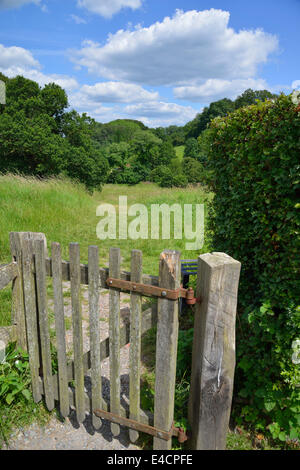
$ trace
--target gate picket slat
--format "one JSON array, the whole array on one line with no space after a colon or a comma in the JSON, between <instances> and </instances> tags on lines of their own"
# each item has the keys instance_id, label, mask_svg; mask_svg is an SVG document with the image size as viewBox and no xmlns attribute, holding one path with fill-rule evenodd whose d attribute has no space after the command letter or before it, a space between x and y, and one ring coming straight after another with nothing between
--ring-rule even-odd
<instances>
[{"instance_id":1,"label":"gate picket slat","mask_svg":"<svg viewBox=\"0 0 300 470\"><path fill-rule=\"evenodd\" d=\"M142 308L142 296L138 293L131 292L130 333L130 384L129 391L130 413L130 419L139 421L140 411L140 370L141 348L141 330ZM142 252L139 250L132 250L131 255L131 281L141 283L142 281ZM132 443L136 442L139 436L139 432L129 428L129 435Z\"/></svg>"},{"instance_id":2,"label":"gate picket slat","mask_svg":"<svg viewBox=\"0 0 300 470\"><path fill-rule=\"evenodd\" d=\"M35 262L37 297L38 314L41 350L42 366L45 395L45 399L47 407L50 412L54 407L54 402L52 378L52 371L49 328L48 319L47 290L46 281L45 256L45 248L43 240L35 240L34 242Z\"/></svg>"},{"instance_id":3,"label":"gate picket slat","mask_svg":"<svg viewBox=\"0 0 300 470\"><path fill-rule=\"evenodd\" d=\"M100 335L99 297L99 287L100 283L99 268L99 252L97 246L88 246L88 270L89 292L89 307L90 329L90 349L91 371L92 393L92 411L96 409L102 409L102 389L101 380ZM92 413L93 426L98 430L101 426L101 419Z\"/></svg>"},{"instance_id":4,"label":"gate picket slat","mask_svg":"<svg viewBox=\"0 0 300 470\"><path fill-rule=\"evenodd\" d=\"M66 345L65 332L64 311L64 307L62 285L62 272L61 249L59 243L52 243L51 247L52 257L53 286L54 294L54 303L55 323L56 339L57 349L58 371L59 395L60 412L63 417L67 417L69 414L69 400L68 379L67 366Z\"/></svg>"},{"instance_id":5,"label":"gate picket slat","mask_svg":"<svg viewBox=\"0 0 300 470\"><path fill-rule=\"evenodd\" d=\"M166 431L170 430L172 425L174 412L174 402L176 371L177 346L178 336L178 300L162 299L158 298L158 317L156 347L155 386L154 419L154 426ZM167 250L160 254L159 281L159 286L168 289L178 289L180 286L180 253L176 251ZM153 450L171 450L172 439L166 441L155 437L153 441Z\"/></svg>"},{"instance_id":6,"label":"gate picket slat","mask_svg":"<svg viewBox=\"0 0 300 470\"><path fill-rule=\"evenodd\" d=\"M112 413L120 414L120 293L118 289L110 288L109 291L109 348L110 356L109 354L110 372L110 409ZM110 248L109 257L109 277L120 278L120 248ZM117 436L120 431L120 426L112 422L111 427L112 435Z\"/></svg>"},{"instance_id":7,"label":"gate picket slat","mask_svg":"<svg viewBox=\"0 0 300 470\"><path fill-rule=\"evenodd\" d=\"M78 422L82 423L85 418L84 378L83 355L82 315L81 310L80 287L80 251L78 243L70 243L69 249L70 253L70 268L71 290L72 317L73 331L74 366L75 390L76 412Z\"/></svg>"},{"instance_id":8,"label":"gate picket slat","mask_svg":"<svg viewBox=\"0 0 300 470\"><path fill-rule=\"evenodd\" d=\"M42 397L39 388L39 368L40 364L39 355L38 332L36 303L35 282L33 271L33 240L29 238L29 235L25 234L21 241L22 251L23 285L24 299L24 306L26 322L27 338L29 356L29 360L31 376L31 381L33 397L35 402L39 402Z\"/></svg>"}]
</instances>

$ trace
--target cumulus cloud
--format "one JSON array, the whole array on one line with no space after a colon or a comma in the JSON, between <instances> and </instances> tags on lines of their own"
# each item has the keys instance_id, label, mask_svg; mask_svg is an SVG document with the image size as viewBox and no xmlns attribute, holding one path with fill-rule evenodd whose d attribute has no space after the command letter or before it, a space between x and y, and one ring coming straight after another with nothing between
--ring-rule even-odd
<instances>
[{"instance_id":1,"label":"cumulus cloud","mask_svg":"<svg viewBox=\"0 0 300 470\"><path fill-rule=\"evenodd\" d=\"M173 90L175 98L195 102L201 102L205 103L218 100L226 97L227 98L234 99L239 95L249 88L256 90L268 89L268 85L264 79L253 79L248 79L225 80L219 79L210 79L199 85L195 86L187 86L177 87Z\"/></svg>"},{"instance_id":2,"label":"cumulus cloud","mask_svg":"<svg viewBox=\"0 0 300 470\"><path fill-rule=\"evenodd\" d=\"M147 122L158 121L162 122L166 120L178 124L182 124L194 118L197 112L195 109L190 106L184 106L173 103L166 102L160 101L148 102L150 103L127 105L123 110L129 115L137 116L136 118Z\"/></svg>"},{"instance_id":3,"label":"cumulus cloud","mask_svg":"<svg viewBox=\"0 0 300 470\"><path fill-rule=\"evenodd\" d=\"M142 0L82 0L78 0L76 4L80 7L83 7L89 10L90 12L98 14L106 18L111 18L114 14L118 13L122 9L128 7L134 10L142 6Z\"/></svg>"},{"instance_id":4,"label":"cumulus cloud","mask_svg":"<svg viewBox=\"0 0 300 470\"><path fill-rule=\"evenodd\" d=\"M172 18L167 17L161 22L157 22L148 27L137 26L135 30L120 30L108 37L106 44L102 45L91 41L83 42L81 50L72 52L71 59L78 65L87 67L90 72L111 80L120 80L151 85L182 85L193 84L197 81L212 79L222 79L229 80L254 77L259 64L266 62L270 54L277 49L278 41L276 37L261 30L244 30L236 32L228 26L230 15L227 11L212 9L203 11L189 11L185 12L178 10Z\"/></svg>"},{"instance_id":5,"label":"cumulus cloud","mask_svg":"<svg viewBox=\"0 0 300 470\"><path fill-rule=\"evenodd\" d=\"M78 87L78 83L76 79L65 75L53 74L45 74L41 71L41 67L38 61L33 56L31 52L23 48L14 46L10 47L6 47L0 44L0 70L2 73L10 78L20 75L32 80L37 81L42 87L47 83L53 82L56 83L68 91L73 90Z\"/></svg>"},{"instance_id":6,"label":"cumulus cloud","mask_svg":"<svg viewBox=\"0 0 300 470\"><path fill-rule=\"evenodd\" d=\"M122 103L143 102L158 99L159 96L157 92L150 92L138 85L121 82L114 82L111 81L107 82L101 82L91 86L87 85L83 85L79 93L82 98L95 103L103 102L108 103Z\"/></svg>"},{"instance_id":7,"label":"cumulus cloud","mask_svg":"<svg viewBox=\"0 0 300 470\"><path fill-rule=\"evenodd\" d=\"M40 5L41 0L0 0L0 9L11 9L20 7L26 4L33 3L37 5Z\"/></svg>"},{"instance_id":8,"label":"cumulus cloud","mask_svg":"<svg viewBox=\"0 0 300 470\"><path fill-rule=\"evenodd\" d=\"M125 87L122 91L122 86L129 85L120 83L120 90L110 89L110 97L103 95L105 82L91 86L83 85L79 90L69 95L69 101L71 106L75 108L78 112L85 113L101 122L108 122L115 119L138 119L148 126L152 127L163 126L174 124L181 125L194 118L198 111L190 106L184 106L155 99L157 94L156 93L148 92L141 87L137 87L137 93L131 97L124 95ZM113 106L103 106L103 103L111 102ZM108 90L112 86L108 82ZM130 86L130 96L132 91ZM101 85L100 88L96 85Z\"/></svg>"},{"instance_id":9,"label":"cumulus cloud","mask_svg":"<svg viewBox=\"0 0 300 470\"><path fill-rule=\"evenodd\" d=\"M300 87L300 80L296 80L294 81L293 82L291 87L293 88L291 89L299 89Z\"/></svg>"},{"instance_id":10,"label":"cumulus cloud","mask_svg":"<svg viewBox=\"0 0 300 470\"><path fill-rule=\"evenodd\" d=\"M31 52L21 47L11 46L13 47L6 47L0 43L0 69L4 69L16 66L26 69L33 68L31 67L38 68L40 67L39 61L35 60Z\"/></svg>"}]
</instances>

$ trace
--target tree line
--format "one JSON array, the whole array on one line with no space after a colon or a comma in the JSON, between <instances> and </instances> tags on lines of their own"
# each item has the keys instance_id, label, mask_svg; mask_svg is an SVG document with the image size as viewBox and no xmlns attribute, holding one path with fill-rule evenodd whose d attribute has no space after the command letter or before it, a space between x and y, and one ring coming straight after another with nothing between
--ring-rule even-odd
<instances>
[{"instance_id":1,"label":"tree line","mask_svg":"<svg viewBox=\"0 0 300 470\"><path fill-rule=\"evenodd\" d=\"M59 85L52 83L41 87L35 82L20 76L10 79L0 73L0 79L6 83L6 105L0 105L0 172L16 172L44 177L55 175L63 175L82 182L89 190L100 189L104 183L135 184L141 181L153 181L163 186L185 186L189 183L204 182L206 177L207 125L215 116L223 116L240 107L255 103L257 99L264 101L277 96L265 90L261 91L247 90L234 101L225 98L211 104L184 126L176 126L149 128L139 121L134 120L120 119L104 124L97 122L85 113L81 115L74 110L70 110L66 92ZM185 146L183 159L178 158L175 151L177 146Z\"/></svg>"}]
</instances>

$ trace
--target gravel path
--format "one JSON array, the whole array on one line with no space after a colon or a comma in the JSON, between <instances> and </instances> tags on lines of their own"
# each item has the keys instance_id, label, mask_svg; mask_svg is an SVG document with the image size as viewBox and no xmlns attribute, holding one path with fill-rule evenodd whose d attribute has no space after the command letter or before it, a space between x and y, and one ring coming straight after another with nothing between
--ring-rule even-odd
<instances>
[{"instance_id":1,"label":"gravel path","mask_svg":"<svg viewBox=\"0 0 300 470\"><path fill-rule=\"evenodd\" d=\"M76 414L73 410L63 423L53 416L45 427L41 427L35 423L26 428L18 430L10 440L8 446L4 447L5 450L46 450L65 449L76 450L80 449L93 450L139 450L140 448L130 443L127 428L120 426L120 435L114 438L110 429L110 422L103 420L100 430L95 430L92 424L91 415L86 415L85 421L79 425L76 419ZM124 407L128 406L129 388L129 345L120 349L121 391L121 402ZM72 345L72 332L70 286L70 282L63 282L65 310L66 336L67 353L70 360L73 356ZM108 332L109 328L109 296L107 290L101 290L99 306L101 335L101 341L109 336ZM89 325L88 302L88 289L83 286L82 291L83 344L84 352L89 351ZM102 386L103 398L109 402L109 357L101 362ZM121 316L121 326L129 321L130 309L130 299L128 294L121 294L120 300ZM49 293L50 330L54 328L53 300ZM88 374L85 378L85 388L89 394L91 383ZM55 336L51 340L55 346Z\"/></svg>"}]
</instances>

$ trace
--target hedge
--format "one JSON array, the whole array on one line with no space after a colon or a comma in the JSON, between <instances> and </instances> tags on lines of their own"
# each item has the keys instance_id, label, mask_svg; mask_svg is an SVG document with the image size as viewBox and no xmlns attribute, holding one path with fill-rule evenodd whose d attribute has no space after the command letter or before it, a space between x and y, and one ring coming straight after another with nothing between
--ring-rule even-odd
<instances>
[{"instance_id":1,"label":"hedge","mask_svg":"<svg viewBox=\"0 0 300 470\"><path fill-rule=\"evenodd\" d=\"M299 352L295 351L300 341L299 223L300 153L300 108L296 94L292 96L280 95L278 99L262 102L237 110L226 117L213 120L209 128L208 165L210 176L210 185L216 195L211 203L210 231L214 249L225 252L242 262L239 298L237 329L237 363L235 383L234 415L238 422L248 421L254 429L272 433L273 438L287 441L300 438L300 379Z\"/></svg>"}]
</instances>

